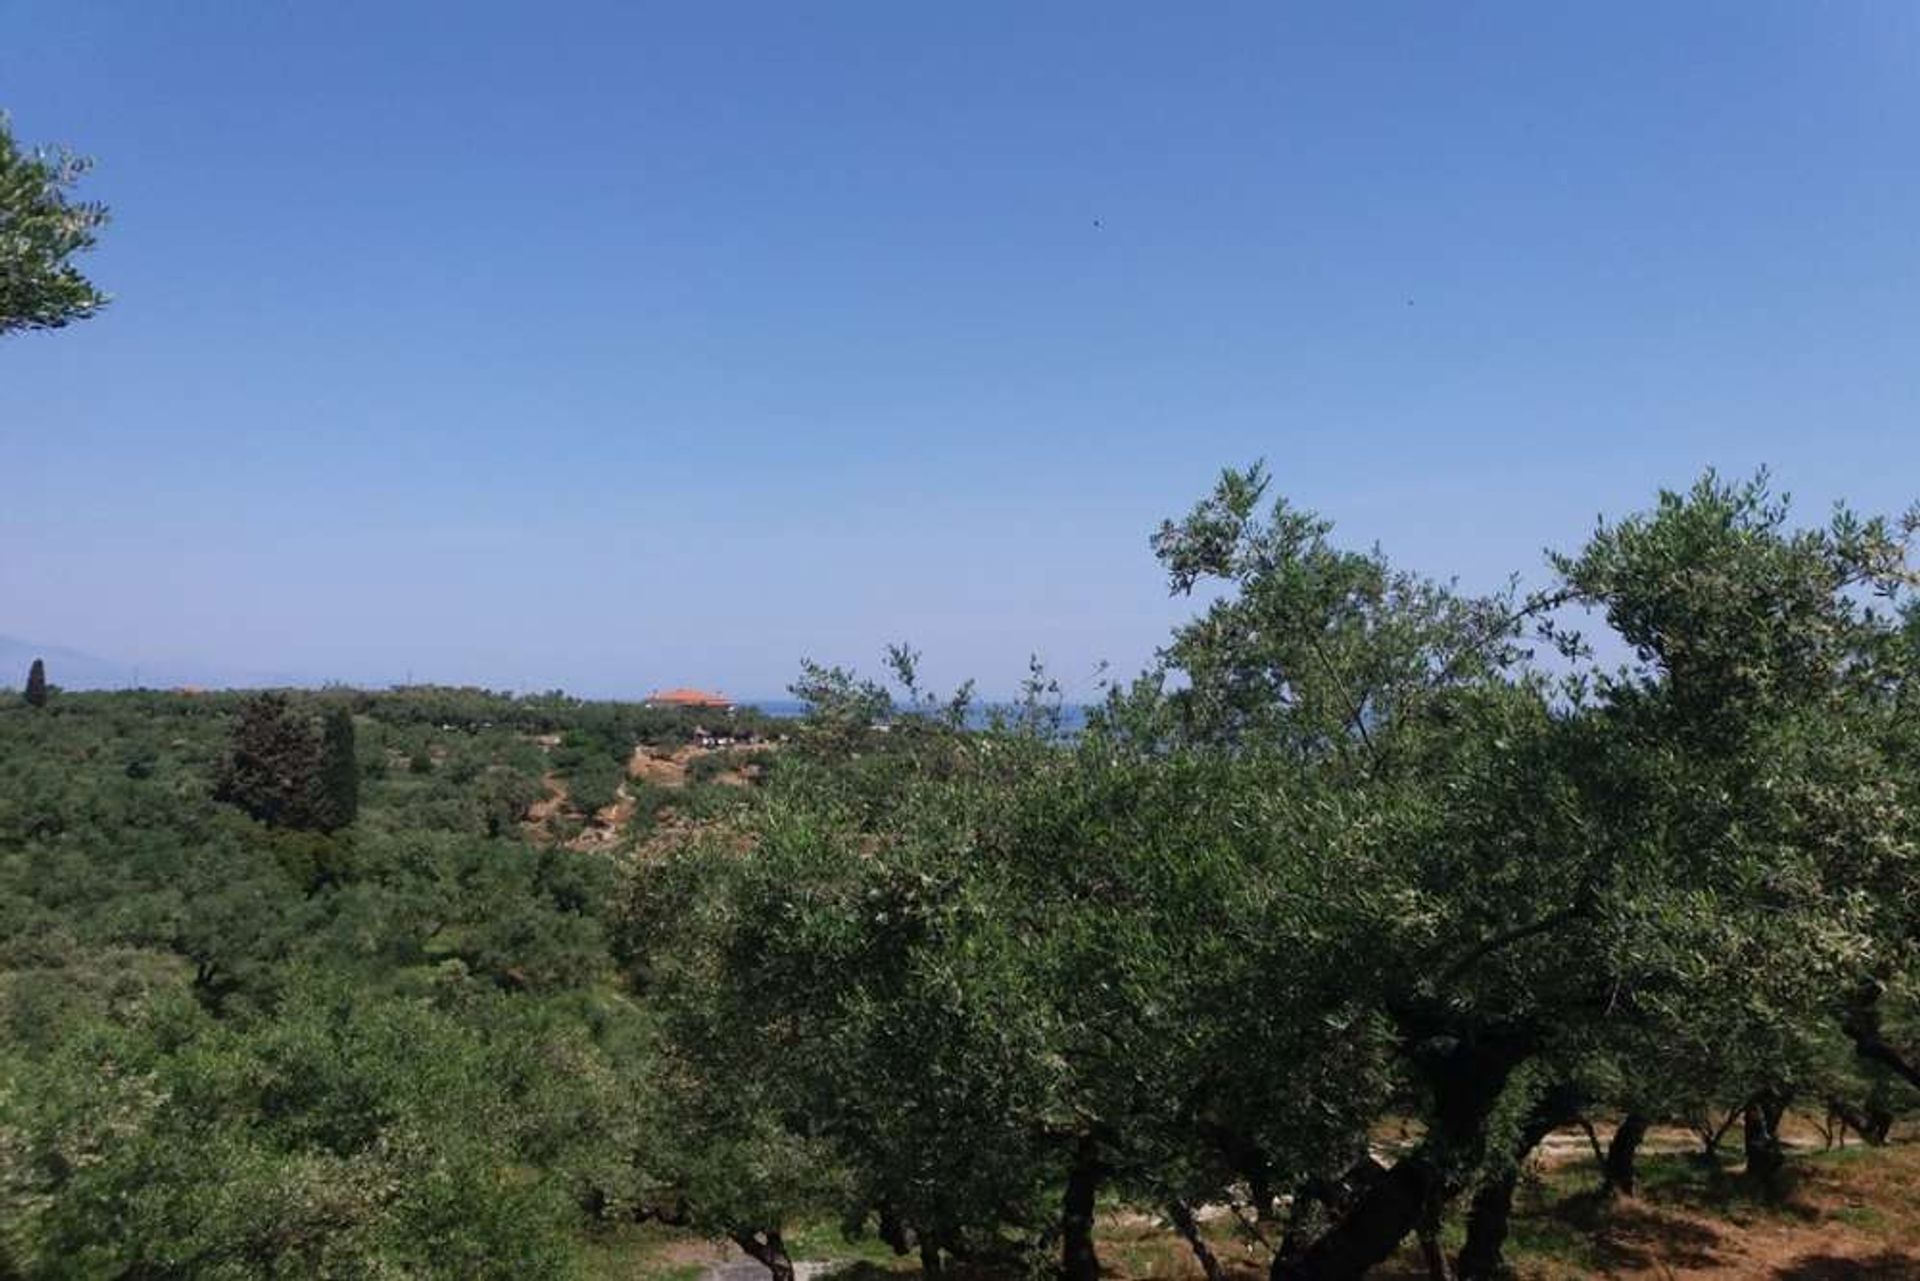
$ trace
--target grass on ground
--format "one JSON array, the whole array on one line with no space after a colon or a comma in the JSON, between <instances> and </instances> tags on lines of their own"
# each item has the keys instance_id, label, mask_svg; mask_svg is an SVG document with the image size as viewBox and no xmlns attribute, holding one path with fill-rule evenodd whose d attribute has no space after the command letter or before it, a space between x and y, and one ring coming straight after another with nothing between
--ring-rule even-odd
<instances>
[{"instance_id":1,"label":"grass on ground","mask_svg":"<svg viewBox=\"0 0 1920 1281\"><path fill-rule=\"evenodd\" d=\"M1732 1168L1711 1168L1686 1154L1650 1154L1641 1160L1638 1196L1614 1199L1601 1194L1591 1158L1528 1172L1518 1192L1508 1253L1520 1281L1574 1281L1586 1278L1715 1278L1732 1281L1837 1281L1843 1278L1920 1281L1920 1144L1795 1155L1776 1197L1764 1197ZM695 1281L707 1267L738 1252L652 1225L612 1233L595 1244L587 1275L595 1281L640 1277L651 1281ZM1152 1215L1117 1211L1104 1217L1099 1245L1108 1276L1120 1281L1199 1281L1204 1275L1184 1242ZM848 1243L835 1225L821 1222L788 1233L795 1259L846 1261L834 1274L849 1281L881 1281L918 1274L917 1260L898 1258L871 1236ZM1216 1217L1205 1227L1209 1243L1234 1281L1261 1281L1270 1257L1231 1217ZM1412 1281L1427 1274L1411 1244L1379 1271L1382 1281ZM1445 1227L1449 1250L1458 1249L1464 1226L1456 1220Z\"/></svg>"}]
</instances>

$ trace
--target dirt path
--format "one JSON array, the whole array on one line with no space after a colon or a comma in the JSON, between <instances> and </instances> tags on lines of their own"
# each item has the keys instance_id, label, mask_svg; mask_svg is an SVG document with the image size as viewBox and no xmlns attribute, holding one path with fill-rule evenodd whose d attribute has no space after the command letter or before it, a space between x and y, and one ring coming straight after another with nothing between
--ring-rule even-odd
<instances>
[{"instance_id":1,"label":"dirt path","mask_svg":"<svg viewBox=\"0 0 1920 1281\"><path fill-rule=\"evenodd\" d=\"M548 789L548 795L528 806L525 823L530 829L544 825L548 819L567 808L568 793L564 783L555 772L548 771L542 775L541 783Z\"/></svg>"},{"instance_id":2,"label":"dirt path","mask_svg":"<svg viewBox=\"0 0 1920 1281\"><path fill-rule=\"evenodd\" d=\"M618 844L636 810L636 803L623 782L616 789L614 802L596 811L591 822L576 836L567 843L568 848L578 851L606 850Z\"/></svg>"}]
</instances>

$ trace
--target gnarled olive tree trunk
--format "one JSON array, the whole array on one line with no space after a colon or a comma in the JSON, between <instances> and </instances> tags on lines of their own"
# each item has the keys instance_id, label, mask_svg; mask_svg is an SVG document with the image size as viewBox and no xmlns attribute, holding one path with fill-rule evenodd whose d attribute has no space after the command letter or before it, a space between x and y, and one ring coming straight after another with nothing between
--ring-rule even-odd
<instances>
[{"instance_id":1,"label":"gnarled olive tree trunk","mask_svg":"<svg viewBox=\"0 0 1920 1281\"><path fill-rule=\"evenodd\" d=\"M1785 1092L1772 1088L1759 1092L1746 1105L1742 1114L1743 1132L1746 1160L1745 1176L1770 1195L1777 1192L1779 1179L1785 1163L1785 1153L1779 1130L1789 1099Z\"/></svg>"},{"instance_id":2,"label":"gnarled olive tree trunk","mask_svg":"<svg viewBox=\"0 0 1920 1281\"><path fill-rule=\"evenodd\" d=\"M794 1281L795 1269L780 1231L776 1229L769 1229L759 1232L736 1231L730 1237L745 1253L768 1268L772 1281Z\"/></svg>"},{"instance_id":3,"label":"gnarled olive tree trunk","mask_svg":"<svg viewBox=\"0 0 1920 1281\"><path fill-rule=\"evenodd\" d=\"M1275 1258L1270 1281L1357 1281L1392 1254L1403 1239L1440 1211L1459 1190L1454 1171L1473 1167L1484 1151L1487 1122L1514 1070L1535 1053L1538 1037L1532 1028L1522 1026L1470 1027L1450 1035L1435 1030L1415 1043L1411 1055L1432 1093L1433 1109L1428 1137L1385 1172L1331 1228L1295 1256Z\"/></svg>"},{"instance_id":4,"label":"gnarled olive tree trunk","mask_svg":"<svg viewBox=\"0 0 1920 1281\"><path fill-rule=\"evenodd\" d=\"M1650 1119L1642 1114L1630 1111L1621 1121L1607 1147L1603 1172L1606 1187L1609 1191L1629 1196L1634 1194L1636 1186L1636 1162L1638 1152L1650 1125Z\"/></svg>"},{"instance_id":5,"label":"gnarled olive tree trunk","mask_svg":"<svg viewBox=\"0 0 1920 1281\"><path fill-rule=\"evenodd\" d=\"M1549 1088L1533 1106L1515 1138L1508 1166L1497 1176L1483 1183L1474 1195L1469 1212L1466 1239L1457 1261L1460 1281L1484 1281L1508 1275L1503 1250L1509 1232L1513 1200L1523 1164L1551 1131L1580 1121L1582 1098L1572 1086L1563 1084Z\"/></svg>"},{"instance_id":6,"label":"gnarled olive tree trunk","mask_svg":"<svg viewBox=\"0 0 1920 1281\"><path fill-rule=\"evenodd\" d=\"M1920 1066L1910 1057L1885 1039L1879 1005L1885 987L1877 980L1868 980L1860 985L1851 996L1842 1018L1842 1026L1854 1043L1856 1055L1888 1069L1915 1089L1920 1089Z\"/></svg>"},{"instance_id":7,"label":"gnarled olive tree trunk","mask_svg":"<svg viewBox=\"0 0 1920 1281\"><path fill-rule=\"evenodd\" d=\"M1887 1142L1896 1117L1881 1100L1869 1096L1865 1103L1857 1106L1842 1098L1829 1101L1829 1112L1834 1124L1839 1146L1845 1147L1845 1131L1850 1128L1871 1146L1882 1146Z\"/></svg>"},{"instance_id":8,"label":"gnarled olive tree trunk","mask_svg":"<svg viewBox=\"0 0 1920 1281\"><path fill-rule=\"evenodd\" d=\"M1177 1232L1186 1242L1209 1281L1224 1281L1224 1272L1217 1258L1206 1242L1191 1208L1184 1201L1174 1200L1169 1204L1169 1217Z\"/></svg>"},{"instance_id":9,"label":"gnarled olive tree trunk","mask_svg":"<svg viewBox=\"0 0 1920 1281\"><path fill-rule=\"evenodd\" d=\"M1063 1281L1099 1281L1100 1266L1093 1239L1096 1199L1099 1187L1108 1172L1099 1158L1097 1145L1092 1138L1081 1138L1076 1145L1062 1203L1062 1251L1061 1274Z\"/></svg>"}]
</instances>

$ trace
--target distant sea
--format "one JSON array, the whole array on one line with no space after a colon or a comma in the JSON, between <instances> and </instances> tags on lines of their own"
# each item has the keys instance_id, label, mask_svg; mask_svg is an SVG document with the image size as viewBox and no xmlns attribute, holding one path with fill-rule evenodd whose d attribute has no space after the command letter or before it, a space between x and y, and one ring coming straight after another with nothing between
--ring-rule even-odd
<instances>
[{"instance_id":1,"label":"distant sea","mask_svg":"<svg viewBox=\"0 0 1920 1281\"><path fill-rule=\"evenodd\" d=\"M797 700L785 699L743 701L740 706L751 708L771 717L782 718L798 718L806 714L808 705ZM1085 727L1088 707L1078 704L1066 704L1061 707L1061 730L1069 735ZM1010 705L979 704L969 709L967 724L973 728L984 727L995 710L1006 711L1010 716L1014 709Z\"/></svg>"},{"instance_id":2,"label":"distant sea","mask_svg":"<svg viewBox=\"0 0 1920 1281\"><path fill-rule=\"evenodd\" d=\"M775 718L797 718L805 715L808 705L799 700L748 700L739 705Z\"/></svg>"}]
</instances>

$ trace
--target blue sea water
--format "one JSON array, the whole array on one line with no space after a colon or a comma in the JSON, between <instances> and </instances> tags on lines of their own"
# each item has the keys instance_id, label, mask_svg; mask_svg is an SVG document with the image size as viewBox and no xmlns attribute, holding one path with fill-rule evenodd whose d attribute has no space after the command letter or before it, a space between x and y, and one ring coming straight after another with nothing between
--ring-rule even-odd
<instances>
[{"instance_id":1,"label":"blue sea water","mask_svg":"<svg viewBox=\"0 0 1920 1281\"><path fill-rule=\"evenodd\" d=\"M809 705L799 700L786 699L751 700L742 704L773 718L798 718L805 715ZM1010 705L998 704L977 704L969 709L966 723L969 728L984 728L997 710L1011 718L1017 709ZM1079 704L1063 704L1060 709L1060 730L1066 734L1073 734L1085 727L1088 710L1086 706Z\"/></svg>"}]
</instances>

